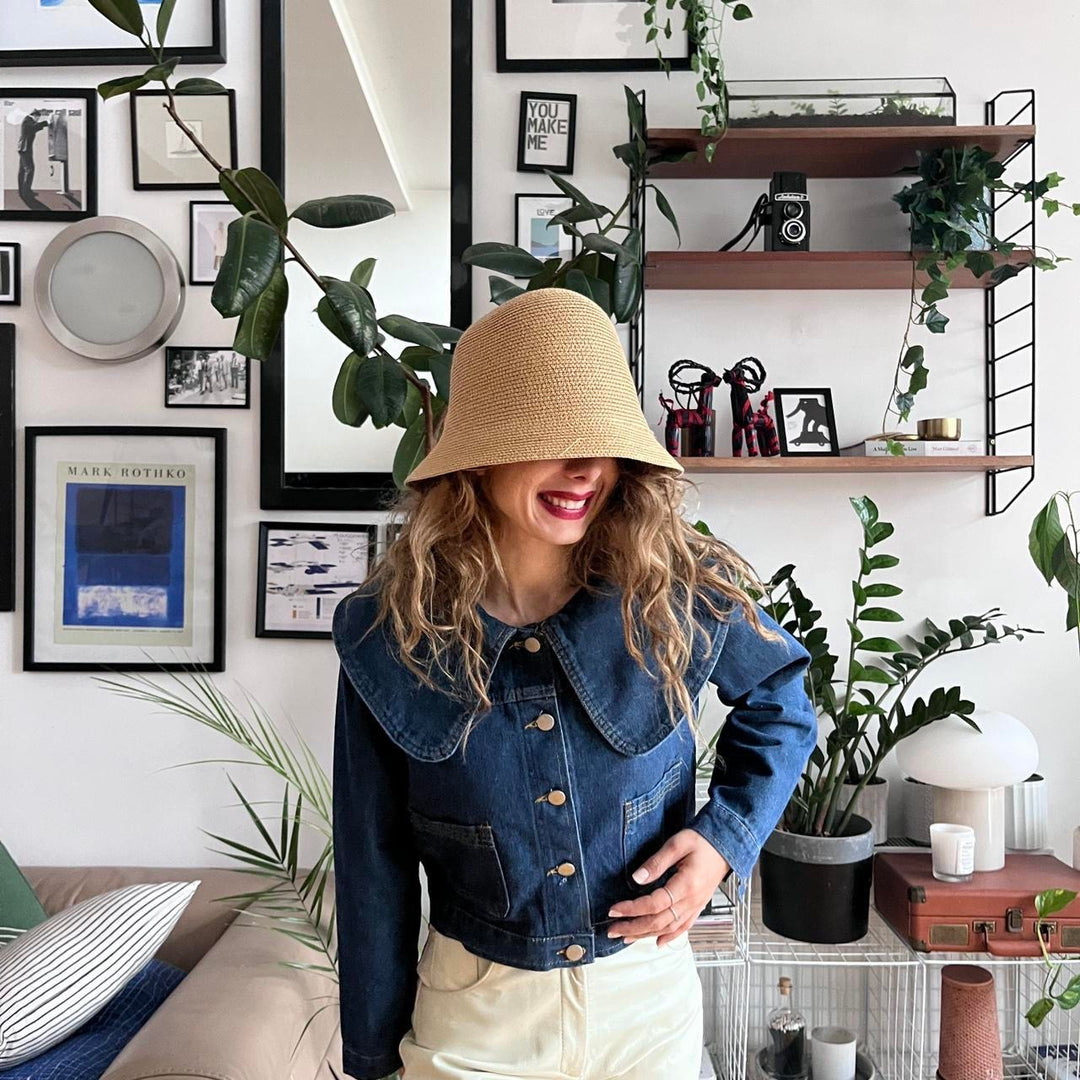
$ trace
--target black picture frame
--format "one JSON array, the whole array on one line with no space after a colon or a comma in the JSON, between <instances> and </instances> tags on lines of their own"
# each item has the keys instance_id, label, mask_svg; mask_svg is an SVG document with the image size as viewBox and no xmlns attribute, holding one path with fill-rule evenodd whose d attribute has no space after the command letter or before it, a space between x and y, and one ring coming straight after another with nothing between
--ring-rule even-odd
<instances>
[{"instance_id":1,"label":"black picture frame","mask_svg":"<svg viewBox=\"0 0 1080 1080\"><path fill-rule=\"evenodd\" d=\"M773 388L776 417L775 423L782 456L807 457L839 456L839 445L837 436L831 387L813 387L777 388ZM798 444L798 440L817 433L809 431L809 414L804 414L804 430L793 440L789 438L788 427L788 414L785 402L797 397L808 397L821 396L828 433L827 449L812 450L792 449L791 447ZM821 424L819 418L814 424Z\"/></svg>"},{"instance_id":2,"label":"black picture frame","mask_svg":"<svg viewBox=\"0 0 1080 1080\"><path fill-rule=\"evenodd\" d=\"M21 302L21 244L12 242L0 242L0 305L11 306L19 306ZM5 265L6 267L7 281L5 281Z\"/></svg>"},{"instance_id":3,"label":"black picture frame","mask_svg":"<svg viewBox=\"0 0 1080 1080\"><path fill-rule=\"evenodd\" d=\"M229 346L203 345L191 346L166 346L163 364L163 403L166 408L188 409L192 408L233 409L249 409L251 402L251 375L252 367L250 358L242 356ZM244 386L244 398L242 402L179 402L170 400L169 382L171 366L180 359L180 354L198 351L215 352L231 352L244 362L245 379Z\"/></svg>"},{"instance_id":4,"label":"black picture frame","mask_svg":"<svg viewBox=\"0 0 1080 1080\"><path fill-rule=\"evenodd\" d=\"M260 508L266 510L383 510L396 491L392 472L298 472L285 469L285 354L287 333L283 327L272 353L260 366ZM473 0L450 0L451 54L450 151L450 324L463 329L472 322L472 270L461 259L462 252L472 243L473 103ZM285 191L284 72L284 0L261 0L260 65L261 91L261 161L263 170Z\"/></svg>"},{"instance_id":5,"label":"black picture frame","mask_svg":"<svg viewBox=\"0 0 1080 1080\"><path fill-rule=\"evenodd\" d=\"M662 71L663 67L658 57L612 58L567 58L547 57L525 58L507 58L507 0L495 0L496 10L496 71L500 73L571 72ZM668 57L671 70L690 70L694 45L692 39L688 36L687 55Z\"/></svg>"},{"instance_id":6,"label":"black picture frame","mask_svg":"<svg viewBox=\"0 0 1080 1080\"><path fill-rule=\"evenodd\" d=\"M163 183L147 181L141 177L139 165L139 145L138 102L150 98L168 98L165 90L148 90L142 89L129 94L132 179L134 189L155 191L172 190L221 190L216 174L212 179L195 182L176 181ZM219 161L225 168L236 169L238 157L236 96L234 89L228 88L223 91L210 94L184 95L177 99L184 102L200 102L215 98L227 97L228 105L227 111L229 128L229 161Z\"/></svg>"},{"instance_id":7,"label":"black picture frame","mask_svg":"<svg viewBox=\"0 0 1080 1080\"><path fill-rule=\"evenodd\" d=\"M374 523L333 522L259 521L258 571L256 601L255 636L262 638L289 638L332 639L332 630L294 630L268 629L266 625L266 603L269 561L269 540L271 530L291 532L366 534L367 568L368 575L374 567L378 553L378 525ZM362 583L362 579L357 581L338 582L335 587L345 591L338 598L339 603ZM329 614L323 617L324 623L332 623L332 608Z\"/></svg>"},{"instance_id":8,"label":"black picture frame","mask_svg":"<svg viewBox=\"0 0 1080 1080\"><path fill-rule=\"evenodd\" d=\"M240 214L227 199L189 200L189 231L188 254L188 285L213 286L216 277L208 278L200 277L196 271L196 208L202 206L221 206L228 207L236 214Z\"/></svg>"},{"instance_id":9,"label":"black picture frame","mask_svg":"<svg viewBox=\"0 0 1080 1080\"><path fill-rule=\"evenodd\" d=\"M514 194L514 245L532 253L530 243L523 243L520 231L521 205L522 199L548 199L554 202L565 202L568 208L573 205L573 199L556 191L547 192L520 192ZM570 242L571 258L577 255L579 248L578 238L572 234L568 238ZM509 275L520 280L524 279L519 275ZM560 235L567 235L560 230Z\"/></svg>"},{"instance_id":10,"label":"black picture frame","mask_svg":"<svg viewBox=\"0 0 1080 1080\"><path fill-rule=\"evenodd\" d=\"M227 429L219 427L84 425L27 426L25 430L24 507L24 586L23 671L151 671L219 672L225 669L225 648L227 457ZM211 528L214 548L212 559L213 584L210 605L213 625L210 661L189 662L168 660L98 662L45 660L37 658L34 648L36 606L35 602L37 470L39 441L55 436L145 437L149 442L168 438L211 439L213 447L213 504Z\"/></svg>"},{"instance_id":11,"label":"black picture frame","mask_svg":"<svg viewBox=\"0 0 1080 1080\"><path fill-rule=\"evenodd\" d=\"M533 91L522 90L520 95L517 156L517 172L538 172L542 173L546 170L557 173L572 173L574 168L576 128L577 94ZM529 138L528 125L529 104L533 102L551 101L569 103L569 126L565 159L560 164L529 162L527 142Z\"/></svg>"},{"instance_id":12,"label":"black picture frame","mask_svg":"<svg viewBox=\"0 0 1080 1080\"><path fill-rule=\"evenodd\" d=\"M69 222L97 216L97 91L90 89L76 88L0 87L0 98L58 98L78 99L84 103L85 163L85 196L83 208L79 210L47 210L23 209L13 210L0 207L0 220Z\"/></svg>"},{"instance_id":13,"label":"black picture frame","mask_svg":"<svg viewBox=\"0 0 1080 1080\"><path fill-rule=\"evenodd\" d=\"M16 513L15 505L16 491L15 342L15 325L3 322L0 326L0 611L15 611L16 554L15 549Z\"/></svg>"},{"instance_id":14,"label":"black picture frame","mask_svg":"<svg viewBox=\"0 0 1080 1080\"><path fill-rule=\"evenodd\" d=\"M25 67L46 66L52 68L63 66L149 65L148 53L143 46L125 48L0 49L0 67ZM227 58L225 5L224 0L208 0L211 6L211 43L201 46L167 43L162 57L166 60L181 56L185 64L224 64Z\"/></svg>"}]
</instances>

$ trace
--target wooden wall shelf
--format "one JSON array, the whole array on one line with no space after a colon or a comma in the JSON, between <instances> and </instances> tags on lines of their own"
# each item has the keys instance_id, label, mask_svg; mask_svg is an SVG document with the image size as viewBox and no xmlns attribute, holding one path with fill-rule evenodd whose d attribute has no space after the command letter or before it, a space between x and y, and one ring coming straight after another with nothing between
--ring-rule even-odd
<instances>
[{"instance_id":1,"label":"wooden wall shelf","mask_svg":"<svg viewBox=\"0 0 1080 1080\"><path fill-rule=\"evenodd\" d=\"M1027 455L998 455L942 457L873 457L851 456L790 457L781 455L763 458L706 457L678 459L687 473L784 473L827 473L966 472L990 472L1032 466L1034 457Z\"/></svg>"},{"instance_id":2,"label":"wooden wall shelf","mask_svg":"<svg viewBox=\"0 0 1080 1080\"><path fill-rule=\"evenodd\" d=\"M644 284L648 289L910 289L914 256L904 251L838 252L775 252L753 251L743 252L648 250L645 259ZM952 288L983 288L988 285L987 276L977 280L964 267L952 273ZM1032 251L1016 250L1008 261L1029 263L1032 257ZM918 284L925 284L928 278L920 271L917 276Z\"/></svg>"},{"instance_id":3,"label":"wooden wall shelf","mask_svg":"<svg viewBox=\"0 0 1080 1080\"><path fill-rule=\"evenodd\" d=\"M855 178L892 176L917 163L917 150L978 145L1002 160L1035 135L1035 125L986 126L929 125L924 127L762 128L732 128L718 141L712 163L705 160L704 147L711 140L692 128L649 128L647 144L654 150L697 150L696 158L676 163L655 163L649 170L650 178L700 178L743 179L768 177L776 170L804 172L809 178Z\"/></svg>"}]
</instances>

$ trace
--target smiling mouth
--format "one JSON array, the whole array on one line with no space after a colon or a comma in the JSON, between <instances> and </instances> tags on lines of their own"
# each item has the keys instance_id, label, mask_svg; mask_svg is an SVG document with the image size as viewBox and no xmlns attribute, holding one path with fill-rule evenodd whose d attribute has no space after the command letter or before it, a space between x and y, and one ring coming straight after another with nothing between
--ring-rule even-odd
<instances>
[{"instance_id":1,"label":"smiling mouth","mask_svg":"<svg viewBox=\"0 0 1080 1080\"><path fill-rule=\"evenodd\" d=\"M565 498L539 492L539 498L548 505L570 513L582 511L590 505L595 493L579 498Z\"/></svg>"}]
</instances>

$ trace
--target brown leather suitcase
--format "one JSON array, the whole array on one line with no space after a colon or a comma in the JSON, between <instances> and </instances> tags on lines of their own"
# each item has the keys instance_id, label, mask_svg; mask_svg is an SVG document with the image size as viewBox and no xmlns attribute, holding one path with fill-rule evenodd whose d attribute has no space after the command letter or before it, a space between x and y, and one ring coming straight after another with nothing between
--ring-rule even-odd
<instances>
[{"instance_id":1,"label":"brown leather suitcase","mask_svg":"<svg viewBox=\"0 0 1080 1080\"><path fill-rule=\"evenodd\" d=\"M1080 892L1080 872L1049 854L1007 853L1003 870L976 872L968 882L943 882L932 876L930 851L913 852L879 852L874 856L874 905L890 925L918 952L986 952L1002 956L1038 956L1042 954L1035 935L1035 894L1047 889L1065 889ZM1049 926L1044 938L1049 952L1080 953L1080 897L1043 921Z\"/></svg>"}]
</instances>

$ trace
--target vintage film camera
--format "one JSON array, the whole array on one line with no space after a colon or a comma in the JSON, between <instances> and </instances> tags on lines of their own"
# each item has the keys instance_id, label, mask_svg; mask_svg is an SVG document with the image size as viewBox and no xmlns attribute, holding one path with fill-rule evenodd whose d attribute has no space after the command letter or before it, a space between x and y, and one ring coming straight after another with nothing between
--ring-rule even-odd
<instances>
[{"instance_id":1,"label":"vintage film camera","mask_svg":"<svg viewBox=\"0 0 1080 1080\"><path fill-rule=\"evenodd\" d=\"M806 191L806 174L791 172L774 172L770 182L769 201L766 210L764 245L766 251L808 251L810 234L810 205Z\"/></svg>"}]
</instances>

